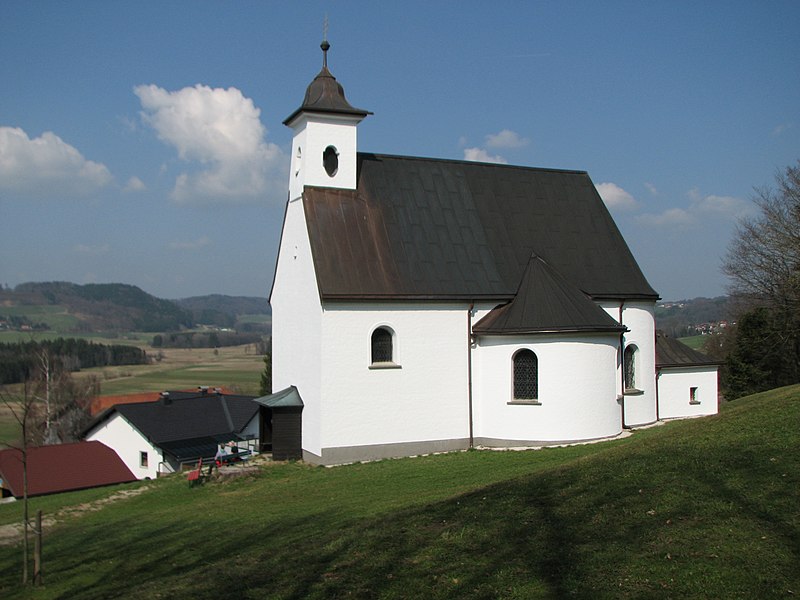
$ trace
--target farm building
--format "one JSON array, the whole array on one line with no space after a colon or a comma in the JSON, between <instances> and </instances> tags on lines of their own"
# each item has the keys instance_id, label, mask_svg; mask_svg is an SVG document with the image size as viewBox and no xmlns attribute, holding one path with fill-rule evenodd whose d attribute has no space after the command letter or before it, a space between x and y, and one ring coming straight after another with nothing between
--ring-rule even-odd
<instances>
[{"instance_id":1,"label":"farm building","mask_svg":"<svg viewBox=\"0 0 800 600\"><path fill-rule=\"evenodd\" d=\"M260 450L260 407L251 396L230 395L201 387L197 392L162 392L157 401L116 405L100 413L84 431L84 439L92 441L100 441L112 448L138 479L153 478L161 474L179 471L184 464L196 464L199 458L213 459L220 444L232 443L238 447L256 452Z\"/></svg>"},{"instance_id":2,"label":"farm building","mask_svg":"<svg viewBox=\"0 0 800 600\"><path fill-rule=\"evenodd\" d=\"M323 68L308 87L302 105L283 122L293 130L288 199L270 299L273 311L273 381L277 389L295 386L302 401L302 452L306 461L328 464L474 447L532 446L614 437L625 427L643 426L662 418L717 411L716 366L684 365L680 379L657 369L654 311L658 293L650 286L586 172L357 152L357 127L371 112L351 106L327 65L328 42L323 42Z\"/></svg>"},{"instance_id":3,"label":"farm building","mask_svg":"<svg viewBox=\"0 0 800 600\"><path fill-rule=\"evenodd\" d=\"M27 449L27 463L28 497L104 486L135 481L136 477L112 449L97 441L34 447ZM3 497L12 496L20 499L23 495L23 468L22 451L15 449L0 450L0 489Z\"/></svg>"}]
</instances>

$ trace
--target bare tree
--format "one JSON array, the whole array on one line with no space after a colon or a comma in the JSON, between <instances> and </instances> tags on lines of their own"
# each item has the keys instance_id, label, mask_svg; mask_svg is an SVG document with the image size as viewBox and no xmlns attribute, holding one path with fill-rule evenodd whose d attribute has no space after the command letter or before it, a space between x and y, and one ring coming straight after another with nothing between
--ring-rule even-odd
<instances>
[{"instance_id":1,"label":"bare tree","mask_svg":"<svg viewBox=\"0 0 800 600\"><path fill-rule=\"evenodd\" d=\"M729 247L722 269L731 279L730 291L734 295L757 302L764 302L772 306L800 312L800 160L796 166L791 166L776 175L777 189L766 187L756 190L754 201L760 212L756 217L740 220L735 237Z\"/></svg>"},{"instance_id":2,"label":"bare tree","mask_svg":"<svg viewBox=\"0 0 800 600\"><path fill-rule=\"evenodd\" d=\"M29 580L29 532L30 526L28 496L28 452L31 445L31 439L39 410L39 400L29 391L29 384L25 382L18 393L10 393L4 389L0 391L0 397L3 403L11 413L20 428L20 436L17 443L4 443L5 446L18 451L22 465L23 495L23 557L22 580L23 584L27 584Z\"/></svg>"},{"instance_id":3,"label":"bare tree","mask_svg":"<svg viewBox=\"0 0 800 600\"><path fill-rule=\"evenodd\" d=\"M764 348L778 352L782 363L779 381L796 382L800 376L800 160L797 164L777 173L775 187L758 188L753 200L759 210L757 215L740 221L723 263L723 271L731 280L729 292L739 301L743 315L758 308L762 311L759 332ZM754 343L751 335L748 343Z\"/></svg>"}]
</instances>

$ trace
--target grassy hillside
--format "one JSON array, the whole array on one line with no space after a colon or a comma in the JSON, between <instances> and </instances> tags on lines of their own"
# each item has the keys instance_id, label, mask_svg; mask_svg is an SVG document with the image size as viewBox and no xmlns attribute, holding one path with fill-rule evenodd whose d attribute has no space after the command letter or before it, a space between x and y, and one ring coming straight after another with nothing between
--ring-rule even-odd
<instances>
[{"instance_id":1,"label":"grassy hillside","mask_svg":"<svg viewBox=\"0 0 800 600\"><path fill-rule=\"evenodd\" d=\"M800 385L735 401L716 417L669 423L616 442L528 452L470 452L325 469L296 464L268 465L252 476L190 489L182 478L172 477L124 488L150 487L144 493L92 510L63 514L46 538L46 587L35 591L18 589L19 548L0 547L0 597L70 598L224 598L414 598L761 598L786 597L800 593L800 411ZM60 506L87 502L96 491L38 500L49 514L57 514ZM0 523L18 518L19 504L0 506Z\"/></svg>"}]
</instances>

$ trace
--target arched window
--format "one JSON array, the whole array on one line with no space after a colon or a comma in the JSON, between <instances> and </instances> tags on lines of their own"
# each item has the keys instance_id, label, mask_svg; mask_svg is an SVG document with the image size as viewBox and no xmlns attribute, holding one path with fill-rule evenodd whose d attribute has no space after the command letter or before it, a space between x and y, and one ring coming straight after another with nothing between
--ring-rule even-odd
<instances>
[{"instance_id":1,"label":"arched window","mask_svg":"<svg viewBox=\"0 0 800 600\"><path fill-rule=\"evenodd\" d=\"M388 363L393 362L393 346L392 333L388 328L380 327L373 331L371 339L371 357L372 363Z\"/></svg>"},{"instance_id":2,"label":"arched window","mask_svg":"<svg viewBox=\"0 0 800 600\"><path fill-rule=\"evenodd\" d=\"M534 400L538 399L538 360L535 354L531 350L523 349L515 354L513 360L513 366L514 400Z\"/></svg>"},{"instance_id":3,"label":"arched window","mask_svg":"<svg viewBox=\"0 0 800 600\"><path fill-rule=\"evenodd\" d=\"M625 348L624 355L624 384L626 390L635 390L637 382L636 367L638 350L635 345L631 344Z\"/></svg>"}]
</instances>

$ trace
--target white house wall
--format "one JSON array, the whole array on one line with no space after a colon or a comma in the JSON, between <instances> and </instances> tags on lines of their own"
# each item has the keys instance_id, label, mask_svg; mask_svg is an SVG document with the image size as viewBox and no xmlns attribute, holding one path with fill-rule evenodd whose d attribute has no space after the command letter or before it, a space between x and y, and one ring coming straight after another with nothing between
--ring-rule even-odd
<instances>
[{"instance_id":1,"label":"white house wall","mask_svg":"<svg viewBox=\"0 0 800 600\"><path fill-rule=\"evenodd\" d=\"M137 479L156 478L159 472L171 472L173 467L159 466L164 457L159 448L153 445L128 421L120 413L115 413L107 420L95 427L85 439L89 441L99 441L113 449ZM148 452L148 467L142 467L140 463L140 452Z\"/></svg>"},{"instance_id":2,"label":"white house wall","mask_svg":"<svg viewBox=\"0 0 800 600\"><path fill-rule=\"evenodd\" d=\"M320 367L322 363L321 348L321 318L322 314L303 208L302 198L288 202L276 269L275 281L270 300L273 318L272 342L273 390L280 390L295 385L305 404L302 421L303 447L313 453L319 453L321 448L320 429L321 392Z\"/></svg>"},{"instance_id":3,"label":"white house wall","mask_svg":"<svg viewBox=\"0 0 800 600\"><path fill-rule=\"evenodd\" d=\"M639 426L657 421L655 367L655 303L651 301L626 301L622 302L603 302L599 303L615 320L620 321L620 311L622 318L621 323L630 330L624 334L625 347L633 343L638 348L636 368L636 393L625 393L623 389L622 356L617 357L617 394L623 396L624 422L626 427Z\"/></svg>"},{"instance_id":4,"label":"white house wall","mask_svg":"<svg viewBox=\"0 0 800 600\"><path fill-rule=\"evenodd\" d=\"M659 418L663 419L710 415L718 413L718 371L716 366L706 367L662 368L658 377ZM690 390L696 386L696 404L690 404Z\"/></svg>"},{"instance_id":5,"label":"white house wall","mask_svg":"<svg viewBox=\"0 0 800 600\"><path fill-rule=\"evenodd\" d=\"M394 303L326 303L324 307L322 334L322 370L323 408L321 430L323 462L343 462L350 458L371 458L467 447L469 434L468 378L468 332L467 305L406 304ZM388 327L394 332L393 351L397 368L371 368L371 336L376 327ZM304 449L309 447L304 438Z\"/></svg>"},{"instance_id":6,"label":"white house wall","mask_svg":"<svg viewBox=\"0 0 800 600\"><path fill-rule=\"evenodd\" d=\"M554 336L480 336L473 352L474 411L475 415L474 431L476 445L509 446L584 440L614 436L622 431L621 408L616 395L616 369L618 337L614 335ZM513 403L513 355L522 348L532 349L538 360L538 404Z\"/></svg>"}]
</instances>

